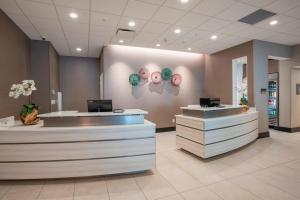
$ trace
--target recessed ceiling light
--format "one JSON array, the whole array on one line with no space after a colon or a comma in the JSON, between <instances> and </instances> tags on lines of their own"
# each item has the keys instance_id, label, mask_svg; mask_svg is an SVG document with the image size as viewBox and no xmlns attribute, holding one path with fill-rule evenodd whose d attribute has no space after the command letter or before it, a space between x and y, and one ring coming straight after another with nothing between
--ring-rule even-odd
<instances>
[{"instance_id":1,"label":"recessed ceiling light","mask_svg":"<svg viewBox=\"0 0 300 200\"><path fill-rule=\"evenodd\" d=\"M189 48L186 49L189 51L191 51L193 49L189 47Z\"/></svg>"},{"instance_id":2,"label":"recessed ceiling light","mask_svg":"<svg viewBox=\"0 0 300 200\"><path fill-rule=\"evenodd\" d=\"M160 47L161 46L158 42L158 44L156 44L156 47Z\"/></svg>"},{"instance_id":3,"label":"recessed ceiling light","mask_svg":"<svg viewBox=\"0 0 300 200\"><path fill-rule=\"evenodd\" d=\"M134 21L131 21L127 24L131 27L134 27L136 25Z\"/></svg>"},{"instance_id":4,"label":"recessed ceiling light","mask_svg":"<svg viewBox=\"0 0 300 200\"><path fill-rule=\"evenodd\" d=\"M190 0L180 0L182 4L183 3L186 3Z\"/></svg>"},{"instance_id":5,"label":"recessed ceiling light","mask_svg":"<svg viewBox=\"0 0 300 200\"><path fill-rule=\"evenodd\" d=\"M175 29L174 32L176 34L180 34L181 32L181 30L179 29Z\"/></svg>"},{"instance_id":6,"label":"recessed ceiling light","mask_svg":"<svg viewBox=\"0 0 300 200\"><path fill-rule=\"evenodd\" d=\"M212 40L216 40L217 39L217 35L212 35L211 38Z\"/></svg>"},{"instance_id":7,"label":"recessed ceiling light","mask_svg":"<svg viewBox=\"0 0 300 200\"><path fill-rule=\"evenodd\" d=\"M277 20L272 20L270 23L271 26L273 26L279 23L278 22Z\"/></svg>"},{"instance_id":8,"label":"recessed ceiling light","mask_svg":"<svg viewBox=\"0 0 300 200\"><path fill-rule=\"evenodd\" d=\"M119 40L119 43L124 43L124 40Z\"/></svg>"},{"instance_id":9,"label":"recessed ceiling light","mask_svg":"<svg viewBox=\"0 0 300 200\"><path fill-rule=\"evenodd\" d=\"M78 14L73 12L69 14L70 17L74 19L78 18Z\"/></svg>"},{"instance_id":10,"label":"recessed ceiling light","mask_svg":"<svg viewBox=\"0 0 300 200\"><path fill-rule=\"evenodd\" d=\"M77 52L81 52L83 50L79 47L77 47L76 50Z\"/></svg>"}]
</instances>

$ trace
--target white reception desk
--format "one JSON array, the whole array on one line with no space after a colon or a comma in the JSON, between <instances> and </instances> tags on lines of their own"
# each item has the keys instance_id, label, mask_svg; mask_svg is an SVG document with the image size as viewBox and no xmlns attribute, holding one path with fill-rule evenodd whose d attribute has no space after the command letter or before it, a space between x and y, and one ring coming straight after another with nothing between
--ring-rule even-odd
<instances>
[{"instance_id":1,"label":"white reception desk","mask_svg":"<svg viewBox=\"0 0 300 200\"><path fill-rule=\"evenodd\" d=\"M0 128L0 180L25 179L33 179L77 177L103 175L143 171L151 169L155 167L155 124L143 119L146 111L134 109L129 109L122 113L90 113L68 112L59 112L40 115L43 120L38 125L28 126L17 126L9 128ZM75 126L69 126L73 121L82 123ZM49 127L45 127L43 123L49 121ZM57 127L54 126L54 121L59 123ZM112 124L109 124L110 119ZM115 123L122 123L118 125Z\"/></svg>"},{"instance_id":2,"label":"white reception desk","mask_svg":"<svg viewBox=\"0 0 300 200\"><path fill-rule=\"evenodd\" d=\"M221 154L241 147L255 140L258 136L258 113L255 108L251 108L248 112L243 112L242 107L226 105L221 108L216 107L210 108L202 108L199 106L193 106L182 107L183 113L182 115L176 115L176 143L178 147L183 149L203 158L207 158Z\"/></svg>"}]
</instances>

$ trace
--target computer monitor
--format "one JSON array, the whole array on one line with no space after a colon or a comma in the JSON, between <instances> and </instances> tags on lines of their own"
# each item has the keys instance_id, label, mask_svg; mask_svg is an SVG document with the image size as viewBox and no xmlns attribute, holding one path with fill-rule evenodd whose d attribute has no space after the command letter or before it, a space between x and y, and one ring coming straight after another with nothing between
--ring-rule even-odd
<instances>
[{"instance_id":1,"label":"computer monitor","mask_svg":"<svg viewBox=\"0 0 300 200\"><path fill-rule=\"evenodd\" d=\"M87 100L88 108L88 112L112 112L112 100Z\"/></svg>"}]
</instances>

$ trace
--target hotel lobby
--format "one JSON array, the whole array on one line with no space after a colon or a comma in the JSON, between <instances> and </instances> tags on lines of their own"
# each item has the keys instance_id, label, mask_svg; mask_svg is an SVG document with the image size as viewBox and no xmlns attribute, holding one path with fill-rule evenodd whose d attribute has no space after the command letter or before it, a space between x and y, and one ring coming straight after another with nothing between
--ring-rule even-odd
<instances>
[{"instance_id":1,"label":"hotel lobby","mask_svg":"<svg viewBox=\"0 0 300 200\"><path fill-rule=\"evenodd\" d=\"M242 199L263 200L300 200L300 82L300 0L0 0L0 200L238 200Z\"/></svg>"}]
</instances>

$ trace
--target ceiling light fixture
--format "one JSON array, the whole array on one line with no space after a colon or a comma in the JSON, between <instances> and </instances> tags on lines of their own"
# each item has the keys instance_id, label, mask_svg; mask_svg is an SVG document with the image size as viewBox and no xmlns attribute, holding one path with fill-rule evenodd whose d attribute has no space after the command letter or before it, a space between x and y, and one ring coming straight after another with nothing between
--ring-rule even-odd
<instances>
[{"instance_id":1,"label":"ceiling light fixture","mask_svg":"<svg viewBox=\"0 0 300 200\"><path fill-rule=\"evenodd\" d=\"M161 46L158 42L158 44L156 44L156 47L160 47Z\"/></svg>"},{"instance_id":2,"label":"ceiling light fixture","mask_svg":"<svg viewBox=\"0 0 300 200\"><path fill-rule=\"evenodd\" d=\"M78 47L76 49L77 52L81 52L82 50L82 48Z\"/></svg>"},{"instance_id":3,"label":"ceiling light fixture","mask_svg":"<svg viewBox=\"0 0 300 200\"><path fill-rule=\"evenodd\" d=\"M124 40L119 40L119 43L124 43Z\"/></svg>"},{"instance_id":4,"label":"ceiling light fixture","mask_svg":"<svg viewBox=\"0 0 300 200\"><path fill-rule=\"evenodd\" d=\"M136 25L134 21L131 21L127 24L131 27L134 27Z\"/></svg>"},{"instance_id":5,"label":"ceiling light fixture","mask_svg":"<svg viewBox=\"0 0 300 200\"><path fill-rule=\"evenodd\" d=\"M189 47L189 48L186 49L189 51L191 51L193 49Z\"/></svg>"},{"instance_id":6,"label":"ceiling light fixture","mask_svg":"<svg viewBox=\"0 0 300 200\"><path fill-rule=\"evenodd\" d=\"M74 19L78 18L78 14L73 12L69 14L70 17Z\"/></svg>"},{"instance_id":7,"label":"ceiling light fixture","mask_svg":"<svg viewBox=\"0 0 300 200\"><path fill-rule=\"evenodd\" d=\"M181 30L179 29L175 29L174 32L176 34L180 34L181 32Z\"/></svg>"},{"instance_id":8,"label":"ceiling light fixture","mask_svg":"<svg viewBox=\"0 0 300 200\"><path fill-rule=\"evenodd\" d=\"M217 35L212 35L211 38L212 40L216 40L217 39Z\"/></svg>"},{"instance_id":9,"label":"ceiling light fixture","mask_svg":"<svg viewBox=\"0 0 300 200\"><path fill-rule=\"evenodd\" d=\"M182 4L183 3L186 3L190 0L180 0Z\"/></svg>"},{"instance_id":10,"label":"ceiling light fixture","mask_svg":"<svg viewBox=\"0 0 300 200\"><path fill-rule=\"evenodd\" d=\"M271 26L277 25L278 23L278 21L276 20L272 20L270 23Z\"/></svg>"}]
</instances>

